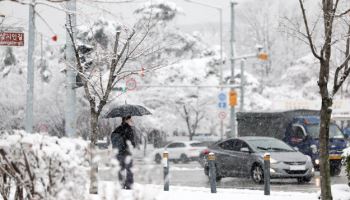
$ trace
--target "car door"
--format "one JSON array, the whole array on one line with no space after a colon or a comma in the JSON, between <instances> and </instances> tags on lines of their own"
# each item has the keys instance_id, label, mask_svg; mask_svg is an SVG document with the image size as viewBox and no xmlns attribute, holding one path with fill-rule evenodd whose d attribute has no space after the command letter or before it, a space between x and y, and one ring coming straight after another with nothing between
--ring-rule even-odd
<instances>
[{"instance_id":1,"label":"car door","mask_svg":"<svg viewBox=\"0 0 350 200\"><path fill-rule=\"evenodd\" d=\"M234 144L236 140L234 139L230 139L218 144L218 145L220 149L221 150L216 153L217 161L217 165L221 166L220 167L221 172L226 176L235 176L237 173L233 166L235 166L233 162L234 162L232 153L233 153Z\"/></svg>"},{"instance_id":2,"label":"car door","mask_svg":"<svg viewBox=\"0 0 350 200\"><path fill-rule=\"evenodd\" d=\"M235 170L238 176L245 176L250 174L250 168L249 168L251 160L251 153L250 155L251 150L247 143L241 140L237 139L234 144L232 156L232 161L234 165L233 167ZM242 151L241 152L242 148L248 149L250 151L248 152Z\"/></svg>"},{"instance_id":3,"label":"car door","mask_svg":"<svg viewBox=\"0 0 350 200\"><path fill-rule=\"evenodd\" d=\"M179 158L175 155L177 154L178 143L176 142L172 143L171 143L167 145L166 150L167 152L168 150L169 155L169 159L176 159Z\"/></svg>"}]
</instances>

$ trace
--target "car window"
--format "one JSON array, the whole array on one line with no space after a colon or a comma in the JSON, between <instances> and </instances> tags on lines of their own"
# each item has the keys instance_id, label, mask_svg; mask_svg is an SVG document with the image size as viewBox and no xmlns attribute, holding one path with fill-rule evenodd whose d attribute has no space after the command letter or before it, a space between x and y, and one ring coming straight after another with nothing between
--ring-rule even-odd
<instances>
[{"instance_id":1,"label":"car window","mask_svg":"<svg viewBox=\"0 0 350 200\"><path fill-rule=\"evenodd\" d=\"M204 143L191 143L190 146L193 147L205 147L208 145Z\"/></svg>"},{"instance_id":2,"label":"car window","mask_svg":"<svg viewBox=\"0 0 350 200\"><path fill-rule=\"evenodd\" d=\"M185 144L181 143L172 143L168 145L167 148L174 148L185 147Z\"/></svg>"},{"instance_id":3,"label":"car window","mask_svg":"<svg viewBox=\"0 0 350 200\"><path fill-rule=\"evenodd\" d=\"M245 142L240 140L236 140L236 142L234 144L233 150L236 151L240 151L241 148L248 148L249 150L249 146Z\"/></svg>"},{"instance_id":4,"label":"car window","mask_svg":"<svg viewBox=\"0 0 350 200\"><path fill-rule=\"evenodd\" d=\"M175 148L176 147L176 143L172 143L168 145L167 148Z\"/></svg>"},{"instance_id":5,"label":"car window","mask_svg":"<svg viewBox=\"0 0 350 200\"><path fill-rule=\"evenodd\" d=\"M248 142L250 146L254 149L254 151L260 152L264 152L266 151L271 152L269 151L282 152L294 152L295 150L285 143L283 141L272 138L265 138L263 139L249 139Z\"/></svg>"},{"instance_id":6,"label":"car window","mask_svg":"<svg viewBox=\"0 0 350 200\"><path fill-rule=\"evenodd\" d=\"M225 141L219 144L220 147L225 150L234 150L234 146L235 140L229 140Z\"/></svg>"},{"instance_id":7,"label":"car window","mask_svg":"<svg viewBox=\"0 0 350 200\"><path fill-rule=\"evenodd\" d=\"M177 147L185 147L185 144L183 143L179 143L178 142Z\"/></svg>"},{"instance_id":8,"label":"car window","mask_svg":"<svg viewBox=\"0 0 350 200\"><path fill-rule=\"evenodd\" d=\"M296 126L291 129L293 130L291 136L295 138L302 139L305 137L305 136L301 127Z\"/></svg>"}]
</instances>

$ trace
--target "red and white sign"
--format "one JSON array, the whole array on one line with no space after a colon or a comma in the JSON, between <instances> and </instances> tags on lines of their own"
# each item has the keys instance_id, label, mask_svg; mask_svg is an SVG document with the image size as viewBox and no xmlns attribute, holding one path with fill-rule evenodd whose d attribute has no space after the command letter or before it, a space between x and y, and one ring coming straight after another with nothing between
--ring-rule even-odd
<instances>
[{"instance_id":1,"label":"red and white sign","mask_svg":"<svg viewBox=\"0 0 350 200\"><path fill-rule=\"evenodd\" d=\"M222 111L221 112L220 111L218 115L219 119L224 120L226 118L227 114L226 112Z\"/></svg>"},{"instance_id":2,"label":"red and white sign","mask_svg":"<svg viewBox=\"0 0 350 200\"><path fill-rule=\"evenodd\" d=\"M0 30L0 46L24 46L24 33L19 31L14 31Z\"/></svg>"},{"instance_id":3,"label":"red and white sign","mask_svg":"<svg viewBox=\"0 0 350 200\"><path fill-rule=\"evenodd\" d=\"M126 86L127 90L132 90L136 89L137 84L135 79L133 78L129 78L131 79L126 80Z\"/></svg>"}]
</instances>

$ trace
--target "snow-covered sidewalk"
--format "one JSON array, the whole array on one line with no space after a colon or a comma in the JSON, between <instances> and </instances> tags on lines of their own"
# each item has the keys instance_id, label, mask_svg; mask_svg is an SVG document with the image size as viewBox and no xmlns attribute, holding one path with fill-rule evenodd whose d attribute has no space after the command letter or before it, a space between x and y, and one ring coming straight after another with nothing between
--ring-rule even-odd
<instances>
[{"instance_id":1,"label":"snow-covered sidewalk","mask_svg":"<svg viewBox=\"0 0 350 200\"><path fill-rule=\"evenodd\" d=\"M287 192L277 192L271 191L271 196L264 196L263 191L259 190L237 189L224 189L218 188L215 194L210 193L210 188L192 187L170 186L170 191L163 191L163 185L144 185L136 184L133 190L124 190L116 189L114 182L101 181L99 185L99 195L91 195L91 200L113 200L117 199L128 200L230 200L234 199L245 200L291 200L317 200L320 194L316 193ZM350 200L350 188L345 185L335 185L332 187L333 191L333 200Z\"/></svg>"}]
</instances>

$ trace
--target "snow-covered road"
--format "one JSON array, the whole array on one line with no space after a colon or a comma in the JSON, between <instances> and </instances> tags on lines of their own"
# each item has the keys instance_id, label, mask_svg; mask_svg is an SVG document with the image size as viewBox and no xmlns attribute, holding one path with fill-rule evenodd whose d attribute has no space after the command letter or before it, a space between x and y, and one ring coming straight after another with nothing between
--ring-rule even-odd
<instances>
[{"instance_id":1,"label":"snow-covered road","mask_svg":"<svg viewBox=\"0 0 350 200\"><path fill-rule=\"evenodd\" d=\"M197 162L191 162L187 164L175 164L171 163L170 173L170 186L203 187L210 188L207 176L205 176L203 170ZM163 171L162 165L158 165L154 163L147 163L137 160L134 163L134 170L136 183L143 184L152 184L163 185ZM319 191L320 179L319 173L316 171L316 175L310 183L302 184L298 184L295 179L280 179L272 180L271 187L271 191L283 191L306 192L315 192ZM249 179L239 178L223 178L217 185L218 188L252 189L255 190L263 190L263 185L258 185ZM101 180L105 180L112 181L118 177L110 174L108 168L100 168L99 173ZM341 176L332 177L332 184L346 184L346 177L343 169Z\"/></svg>"}]
</instances>

